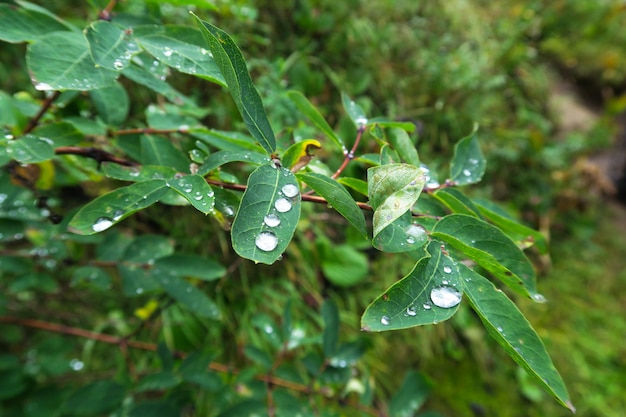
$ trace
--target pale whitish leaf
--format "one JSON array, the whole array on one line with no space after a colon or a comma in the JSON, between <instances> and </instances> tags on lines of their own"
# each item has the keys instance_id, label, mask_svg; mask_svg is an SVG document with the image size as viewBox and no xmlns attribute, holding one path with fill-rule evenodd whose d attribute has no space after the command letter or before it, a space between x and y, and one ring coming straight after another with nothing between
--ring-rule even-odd
<instances>
[{"instance_id":1,"label":"pale whitish leaf","mask_svg":"<svg viewBox=\"0 0 626 417\"><path fill-rule=\"evenodd\" d=\"M414 166L406 164L392 164L368 168L368 193L371 205L374 210L373 224L375 237L384 229L405 213L410 210L417 200L424 186L425 178L421 170Z\"/></svg>"},{"instance_id":2,"label":"pale whitish leaf","mask_svg":"<svg viewBox=\"0 0 626 417\"><path fill-rule=\"evenodd\" d=\"M267 164L259 167L250 175L242 200L231 229L232 245L236 252L242 257L261 263L272 264L279 258L291 240L300 216L300 205L301 197L298 183L294 175L285 168L278 167L273 164Z\"/></svg>"},{"instance_id":3,"label":"pale whitish leaf","mask_svg":"<svg viewBox=\"0 0 626 417\"><path fill-rule=\"evenodd\" d=\"M540 338L525 317L510 299L500 290L496 289L494 285L488 280L462 264L459 266L465 293L471 305L483 323L488 332L517 363L522 367L548 392L560 403L575 413L575 410L563 381L555 367Z\"/></svg>"},{"instance_id":4,"label":"pale whitish leaf","mask_svg":"<svg viewBox=\"0 0 626 417\"><path fill-rule=\"evenodd\" d=\"M126 187L122 187L99 197L84 206L77 212L68 225L68 229L74 233L86 235L102 232L130 215L151 205L158 201L169 191L164 180L151 180L145 182L137 183Z\"/></svg>"},{"instance_id":5,"label":"pale whitish leaf","mask_svg":"<svg viewBox=\"0 0 626 417\"><path fill-rule=\"evenodd\" d=\"M462 214L454 214L445 217L437 222L432 231L431 236L444 241L463 253L478 264L496 276L512 289L520 294L531 297L538 297L536 290L535 272L531 263L525 255L509 237L496 227L474 217Z\"/></svg>"},{"instance_id":6,"label":"pale whitish leaf","mask_svg":"<svg viewBox=\"0 0 626 417\"><path fill-rule=\"evenodd\" d=\"M336 181L329 177L324 175L312 173L297 174L298 178L312 188L318 194L322 197L360 232L363 237L367 238L367 234L365 218L361 210L357 205L354 199L343 186Z\"/></svg>"},{"instance_id":7,"label":"pale whitish leaf","mask_svg":"<svg viewBox=\"0 0 626 417\"><path fill-rule=\"evenodd\" d=\"M460 279L458 265L441 250L441 242L434 241L429 244L428 249L429 256L422 258L408 275L393 285L368 306L361 320L363 330L370 331L383 331L407 328L420 325L435 324L448 319L455 314L461 300L463 288Z\"/></svg>"},{"instance_id":8,"label":"pale whitish leaf","mask_svg":"<svg viewBox=\"0 0 626 417\"><path fill-rule=\"evenodd\" d=\"M258 140L262 147L269 153L273 153L276 148L276 141L260 97L249 75L245 61L238 47L227 33L207 22L196 17L217 65L221 71L231 94L239 111L243 118L245 123L253 137Z\"/></svg>"},{"instance_id":9,"label":"pale whitish leaf","mask_svg":"<svg viewBox=\"0 0 626 417\"><path fill-rule=\"evenodd\" d=\"M44 37L29 46L27 50L26 60L35 88L39 90L75 90L86 91L105 87L114 83L118 73L95 65L88 48L88 44L82 33L68 32L55 32Z\"/></svg>"}]
</instances>

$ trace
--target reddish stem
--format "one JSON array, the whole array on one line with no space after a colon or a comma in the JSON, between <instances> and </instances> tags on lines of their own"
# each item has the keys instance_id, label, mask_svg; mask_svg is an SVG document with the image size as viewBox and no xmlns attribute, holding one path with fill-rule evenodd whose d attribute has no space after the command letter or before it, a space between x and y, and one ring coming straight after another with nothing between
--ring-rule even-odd
<instances>
[{"instance_id":1,"label":"reddish stem","mask_svg":"<svg viewBox=\"0 0 626 417\"><path fill-rule=\"evenodd\" d=\"M29 122L22 133L25 134L30 133L38 124L40 120L47 111L51 106L54 101L62 94L58 91L54 91L50 96L46 98L38 112Z\"/></svg>"}]
</instances>

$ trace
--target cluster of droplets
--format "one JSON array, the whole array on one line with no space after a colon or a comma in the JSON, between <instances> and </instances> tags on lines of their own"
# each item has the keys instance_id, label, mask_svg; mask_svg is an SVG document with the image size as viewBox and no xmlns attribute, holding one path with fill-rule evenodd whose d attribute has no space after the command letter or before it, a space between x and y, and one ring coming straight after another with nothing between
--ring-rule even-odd
<instances>
[{"instance_id":1,"label":"cluster of droplets","mask_svg":"<svg viewBox=\"0 0 626 417\"><path fill-rule=\"evenodd\" d=\"M440 187L440 183L437 181L436 177L432 174L430 170L426 165L422 164L420 168L425 178L425 188L432 189Z\"/></svg>"},{"instance_id":2,"label":"cluster of droplets","mask_svg":"<svg viewBox=\"0 0 626 417\"><path fill-rule=\"evenodd\" d=\"M267 252L273 251L278 245L278 237L272 229L278 227L281 223L281 219L280 214L289 212L293 206L293 200L299 195L300 191L297 184L289 183L282 186L279 194L279 198L275 200L273 207L274 207L274 210L263 217L263 227L268 228L257 235L255 242L256 247L262 251Z\"/></svg>"}]
</instances>

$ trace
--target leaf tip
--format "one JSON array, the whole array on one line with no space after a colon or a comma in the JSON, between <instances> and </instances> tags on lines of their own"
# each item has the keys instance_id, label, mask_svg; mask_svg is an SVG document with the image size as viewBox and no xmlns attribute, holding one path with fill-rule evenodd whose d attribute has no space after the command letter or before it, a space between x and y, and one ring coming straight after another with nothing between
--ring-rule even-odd
<instances>
[{"instance_id":1,"label":"leaf tip","mask_svg":"<svg viewBox=\"0 0 626 417\"><path fill-rule=\"evenodd\" d=\"M571 414L576 414L576 408L570 400L569 400L565 402L566 407L573 413Z\"/></svg>"}]
</instances>

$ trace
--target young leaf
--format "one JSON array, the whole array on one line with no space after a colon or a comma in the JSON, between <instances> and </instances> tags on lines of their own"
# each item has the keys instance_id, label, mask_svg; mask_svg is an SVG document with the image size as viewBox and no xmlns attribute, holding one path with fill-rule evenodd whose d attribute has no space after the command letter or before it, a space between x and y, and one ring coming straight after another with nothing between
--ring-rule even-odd
<instances>
[{"instance_id":1,"label":"young leaf","mask_svg":"<svg viewBox=\"0 0 626 417\"><path fill-rule=\"evenodd\" d=\"M444 188L436 190L433 194L431 195L441 202L453 212L456 213L469 215L474 217L483 218L479 210L473 202L459 190L455 188Z\"/></svg>"},{"instance_id":2,"label":"young leaf","mask_svg":"<svg viewBox=\"0 0 626 417\"><path fill-rule=\"evenodd\" d=\"M225 164L232 162L242 162L260 165L269 162L267 155L258 152L248 151L218 151L208 156L198 170L197 174L202 176L206 175L217 168Z\"/></svg>"},{"instance_id":3,"label":"young leaf","mask_svg":"<svg viewBox=\"0 0 626 417\"><path fill-rule=\"evenodd\" d=\"M398 128L387 128L387 137L390 143L404 162L416 166L420 166L420 159L415 145L405 130Z\"/></svg>"},{"instance_id":4,"label":"young leaf","mask_svg":"<svg viewBox=\"0 0 626 417\"><path fill-rule=\"evenodd\" d=\"M85 31L85 36L89 44L89 49L94 61L96 65L114 71L120 71L129 66L131 60L134 55L140 52L139 48L128 33L112 23L105 20L99 20L92 23Z\"/></svg>"},{"instance_id":5,"label":"young leaf","mask_svg":"<svg viewBox=\"0 0 626 417\"><path fill-rule=\"evenodd\" d=\"M314 157L311 153L313 149L321 149L321 144L316 139L307 139L295 143L288 148L283 155L281 161L282 165L286 167L295 173L306 166Z\"/></svg>"},{"instance_id":6,"label":"young leaf","mask_svg":"<svg viewBox=\"0 0 626 417\"><path fill-rule=\"evenodd\" d=\"M374 238L384 229L409 210L417 201L425 183L425 178L421 170L415 166L404 164L392 164L368 168L368 193L371 205L374 210L373 222L374 230Z\"/></svg>"},{"instance_id":7,"label":"young leaf","mask_svg":"<svg viewBox=\"0 0 626 417\"><path fill-rule=\"evenodd\" d=\"M458 185L462 185L471 184L479 182L484 174L486 166L486 161L482 153L476 134L477 126L472 133L468 136L459 141L455 147L454 154L450 167L451 175L450 180Z\"/></svg>"},{"instance_id":8,"label":"young leaf","mask_svg":"<svg viewBox=\"0 0 626 417\"><path fill-rule=\"evenodd\" d=\"M88 44L82 33L68 32L55 32L44 37L34 43L29 45L27 50L26 61L36 89L45 91L54 90L73 90L86 91L109 86L114 83L119 73L104 68L96 66L89 52ZM63 50L62 55L57 51Z\"/></svg>"},{"instance_id":9,"label":"young leaf","mask_svg":"<svg viewBox=\"0 0 626 417\"><path fill-rule=\"evenodd\" d=\"M575 409L571 401L563 380L554 366L540 338L525 317L508 297L488 280L460 263L459 266L465 293L471 305L483 323L488 332L512 358L532 376L536 381L560 403L575 413Z\"/></svg>"},{"instance_id":10,"label":"young leaf","mask_svg":"<svg viewBox=\"0 0 626 417\"><path fill-rule=\"evenodd\" d=\"M201 175L189 175L168 180L166 184L173 189L186 199L191 205L202 213L207 214L214 210L215 201L214 198L214 192Z\"/></svg>"},{"instance_id":11,"label":"young leaf","mask_svg":"<svg viewBox=\"0 0 626 417\"><path fill-rule=\"evenodd\" d=\"M232 246L239 255L247 259L267 264L272 264L279 258L288 245L295 231L300 215L300 203L301 197L299 187L295 176L286 168L278 167L273 164L267 164L259 167L251 174L238 211L232 226L231 234L232 238Z\"/></svg>"},{"instance_id":12,"label":"young leaf","mask_svg":"<svg viewBox=\"0 0 626 417\"><path fill-rule=\"evenodd\" d=\"M454 214L445 217L438 222L432 231L431 236L444 241L460 251L481 266L496 276L516 292L529 297L538 297L536 292L535 273L532 265L528 259L512 240L496 227L474 217L462 214Z\"/></svg>"},{"instance_id":13,"label":"young leaf","mask_svg":"<svg viewBox=\"0 0 626 417\"><path fill-rule=\"evenodd\" d=\"M249 75L245 61L238 47L227 33L194 15L198 21L217 65L222 73L232 97L250 132L259 142L264 149L271 154L276 150L276 142L272 128L266 114L260 97Z\"/></svg>"},{"instance_id":14,"label":"young leaf","mask_svg":"<svg viewBox=\"0 0 626 417\"><path fill-rule=\"evenodd\" d=\"M9 157L21 163L33 163L42 162L53 158L55 154L50 139L44 138L29 134L28 134L18 139L10 140L7 147L6 152Z\"/></svg>"},{"instance_id":15,"label":"young leaf","mask_svg":"<svg viewBox=\"0 0 626 417\"><path fill-rule=\"evenodd\" d=\"M81 208L72 219L67 228L74 233L85 235L89 235L103 231L134 213L147 207L153 204L163 197L169 190L164 180L152 180L134 184L129 186L119 188L109 193L102 195Z\"/></svg>"},{"instance_id":16,"label":"young leaf","mask_svg":"<svg viewBox=\"0 0 626 417\"><path fill-rule=\"evenodd\" d=\"M383 331L400 329L429 324L435 324L448 319L455 314L462 299L462 287L457 263L442 252L440 242L434 241L429 244L427 250L430 256L422 258L408 275L393 285L368 306L362 317L362 329L366 331Z\"/></svg>"},{"instance_id":17,"label":"young leaf","mask_svg":"<svg viewBox=\"0 0 626 417\"><path fill-rule=\"evenodd\" d=\"M303 94L298 91L292 90L287 93L288 96L303 114L308 117L311 122L319 129L341 149L346 149L343 141L333 130L317 109Z\"/></svg>"},{"instance_id":18,"label":"young leaf","mask_svg":"<svg viewBox=\"0 0 626 417\"><path fill-rule=\"evenodd\" d=\"M203 47L205 43L201 31L192 27L173 25L148 25L133 27L133 36L140 45L161 62L181 72L197 76L222 85L227 86L224 78L212 56L211 52Z\"/></svg>"},{"instance_id":19,"label":"young leaf","mask_svg":"<svg viewBox=\"0 0 626 417\"><path fill-rule=\"evenodd\" d=\"M357 205L355 201L345 188L340 184L331 178L317 173L305 173L296 175L299 179L310 186L314 191L323 197L329 203L361 233L367 239L367 234L365 218L361 210Z\"/></svg>"},{"instance_id":20,"label":"young leaf","mask_svg":"<svg viewBox=\"0 0 626 417\"><path fill-rule=\"evenodd\" d=\"M368 124L368 120L363 109L346 94L343 91L341 94L342 102L344 109L350 118L357 127L360 128Z\"/></svg>"}]
</instances>

